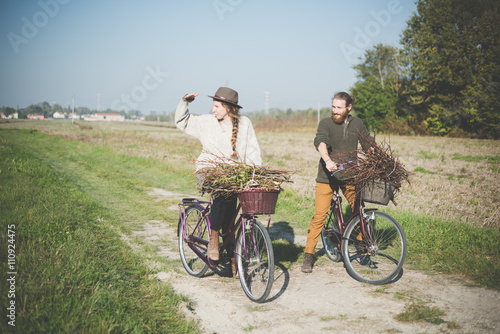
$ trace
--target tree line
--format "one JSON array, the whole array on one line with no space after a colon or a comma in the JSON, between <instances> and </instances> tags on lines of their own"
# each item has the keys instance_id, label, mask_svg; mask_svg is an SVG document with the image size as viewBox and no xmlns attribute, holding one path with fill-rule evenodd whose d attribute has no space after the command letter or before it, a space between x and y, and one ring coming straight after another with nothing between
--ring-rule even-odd
<instances>
[{"instance_id":1,"label":"tree line","mask_svg":"<svg viewBox=\"0 0 500 334\"><path fill-rule=\"evenodd\" d=\"M351 89L351 93L356 99L355 108L356 112L372 130L402 134L441 135L480 138L500 138L500 1L493 0L418 0L417 10L409 20L401 38L400 47L380 44L366 51L359 64L354 66L358 80Z\"/></svg>"}]
</instances>

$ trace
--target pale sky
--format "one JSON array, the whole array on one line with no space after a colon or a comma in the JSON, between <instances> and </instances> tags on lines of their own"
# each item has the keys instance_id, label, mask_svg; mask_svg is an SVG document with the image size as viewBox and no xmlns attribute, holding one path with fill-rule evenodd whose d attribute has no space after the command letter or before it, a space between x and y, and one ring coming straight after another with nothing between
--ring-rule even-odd
<instances>
[{"instance_id":1,"label":"pale sky","mask_svg":"<svg viewBox=\"0 0 500 334\"><path fill-rule=\"evenodd\" d=\"M22 0L5 0L0 3L1 54L1 75L0 106L21 107L44 101L69 106L74 96L76 106L83 106L93 109L139 109L145 114L174 110L180 98L188 92L200 92L199 96L191 106L191 112L204 113L211 109L211 101L206 95L213 95L219 86L229 86L239 92L239 104L248 112L264 109L267 91L269 108L305 109L330 106L332 95L338 91L348 91L357 80L352 65L358 63L364 51L379 43L399 46L400 37L416 7L412 0L360 0L344 1L322 0L171 0L132 1Z\"/></svg>"}]
</instances>

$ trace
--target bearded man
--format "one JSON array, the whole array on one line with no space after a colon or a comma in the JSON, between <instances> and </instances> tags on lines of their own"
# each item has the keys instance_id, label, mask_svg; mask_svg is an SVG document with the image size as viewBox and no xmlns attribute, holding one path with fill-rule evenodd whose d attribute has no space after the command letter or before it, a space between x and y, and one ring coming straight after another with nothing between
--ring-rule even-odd
<instances>
[{"instance_id":1,"label":"bearded man","mask_svg":"<svg viewBox=\"0 0 500 334\"><path fill-rule=\"evenodd\" d=\"M358 145L360 142L364 150L369 149L368 140L359 140L370 136L362 120L349 114L353 106L354 98L344 92L335 93L332 103L332 111L331 116L320 121L314 141L314 145L320 154L321 158L318 165L318 171L316 180L315 201L315 212L308 229L302 272L311 274L314 261L315 248L322 229L324 225L333 195L340 188L344 196L351 206L352 212L356 212L359 205L356 200L356 191L354 186L346 184L339 175L342 173L332 173L339 170L340 164L350 161L356 161Z\"/></svg>"}]
</instances>

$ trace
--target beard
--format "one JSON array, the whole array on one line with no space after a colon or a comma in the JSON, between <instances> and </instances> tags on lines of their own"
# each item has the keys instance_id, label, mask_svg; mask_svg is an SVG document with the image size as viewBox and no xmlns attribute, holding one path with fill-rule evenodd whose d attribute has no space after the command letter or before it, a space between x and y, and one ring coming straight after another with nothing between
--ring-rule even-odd
<instances>
[{"instance_id":1,"label":"beard","mask_svg":"<svg viewBox=\"0 0 500 334\"><path fill-rule=\"evenodd\" d=\"M340 114L332 114L333 121L337 124L343 124L348 115L348 111L347 109L344 113Z\"/></svg>"}]
</instances>

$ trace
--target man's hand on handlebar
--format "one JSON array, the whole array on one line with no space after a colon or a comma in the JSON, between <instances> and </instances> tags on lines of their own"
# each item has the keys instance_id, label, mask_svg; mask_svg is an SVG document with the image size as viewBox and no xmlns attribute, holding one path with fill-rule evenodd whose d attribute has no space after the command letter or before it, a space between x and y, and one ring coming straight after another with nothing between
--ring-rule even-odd
<instances>
[{"instance_id":1,"label":"man's hand on handlebar","mask_svg":"<svg viewBox=\"0 0 500 334\"><path fill-rule=\"evenodd\" d=\"M338 169L338 167L336 163L331 160L327 160L329 161L325 162L325 165L328 171L332 172Z\"/></svg>"}]
</instances>

